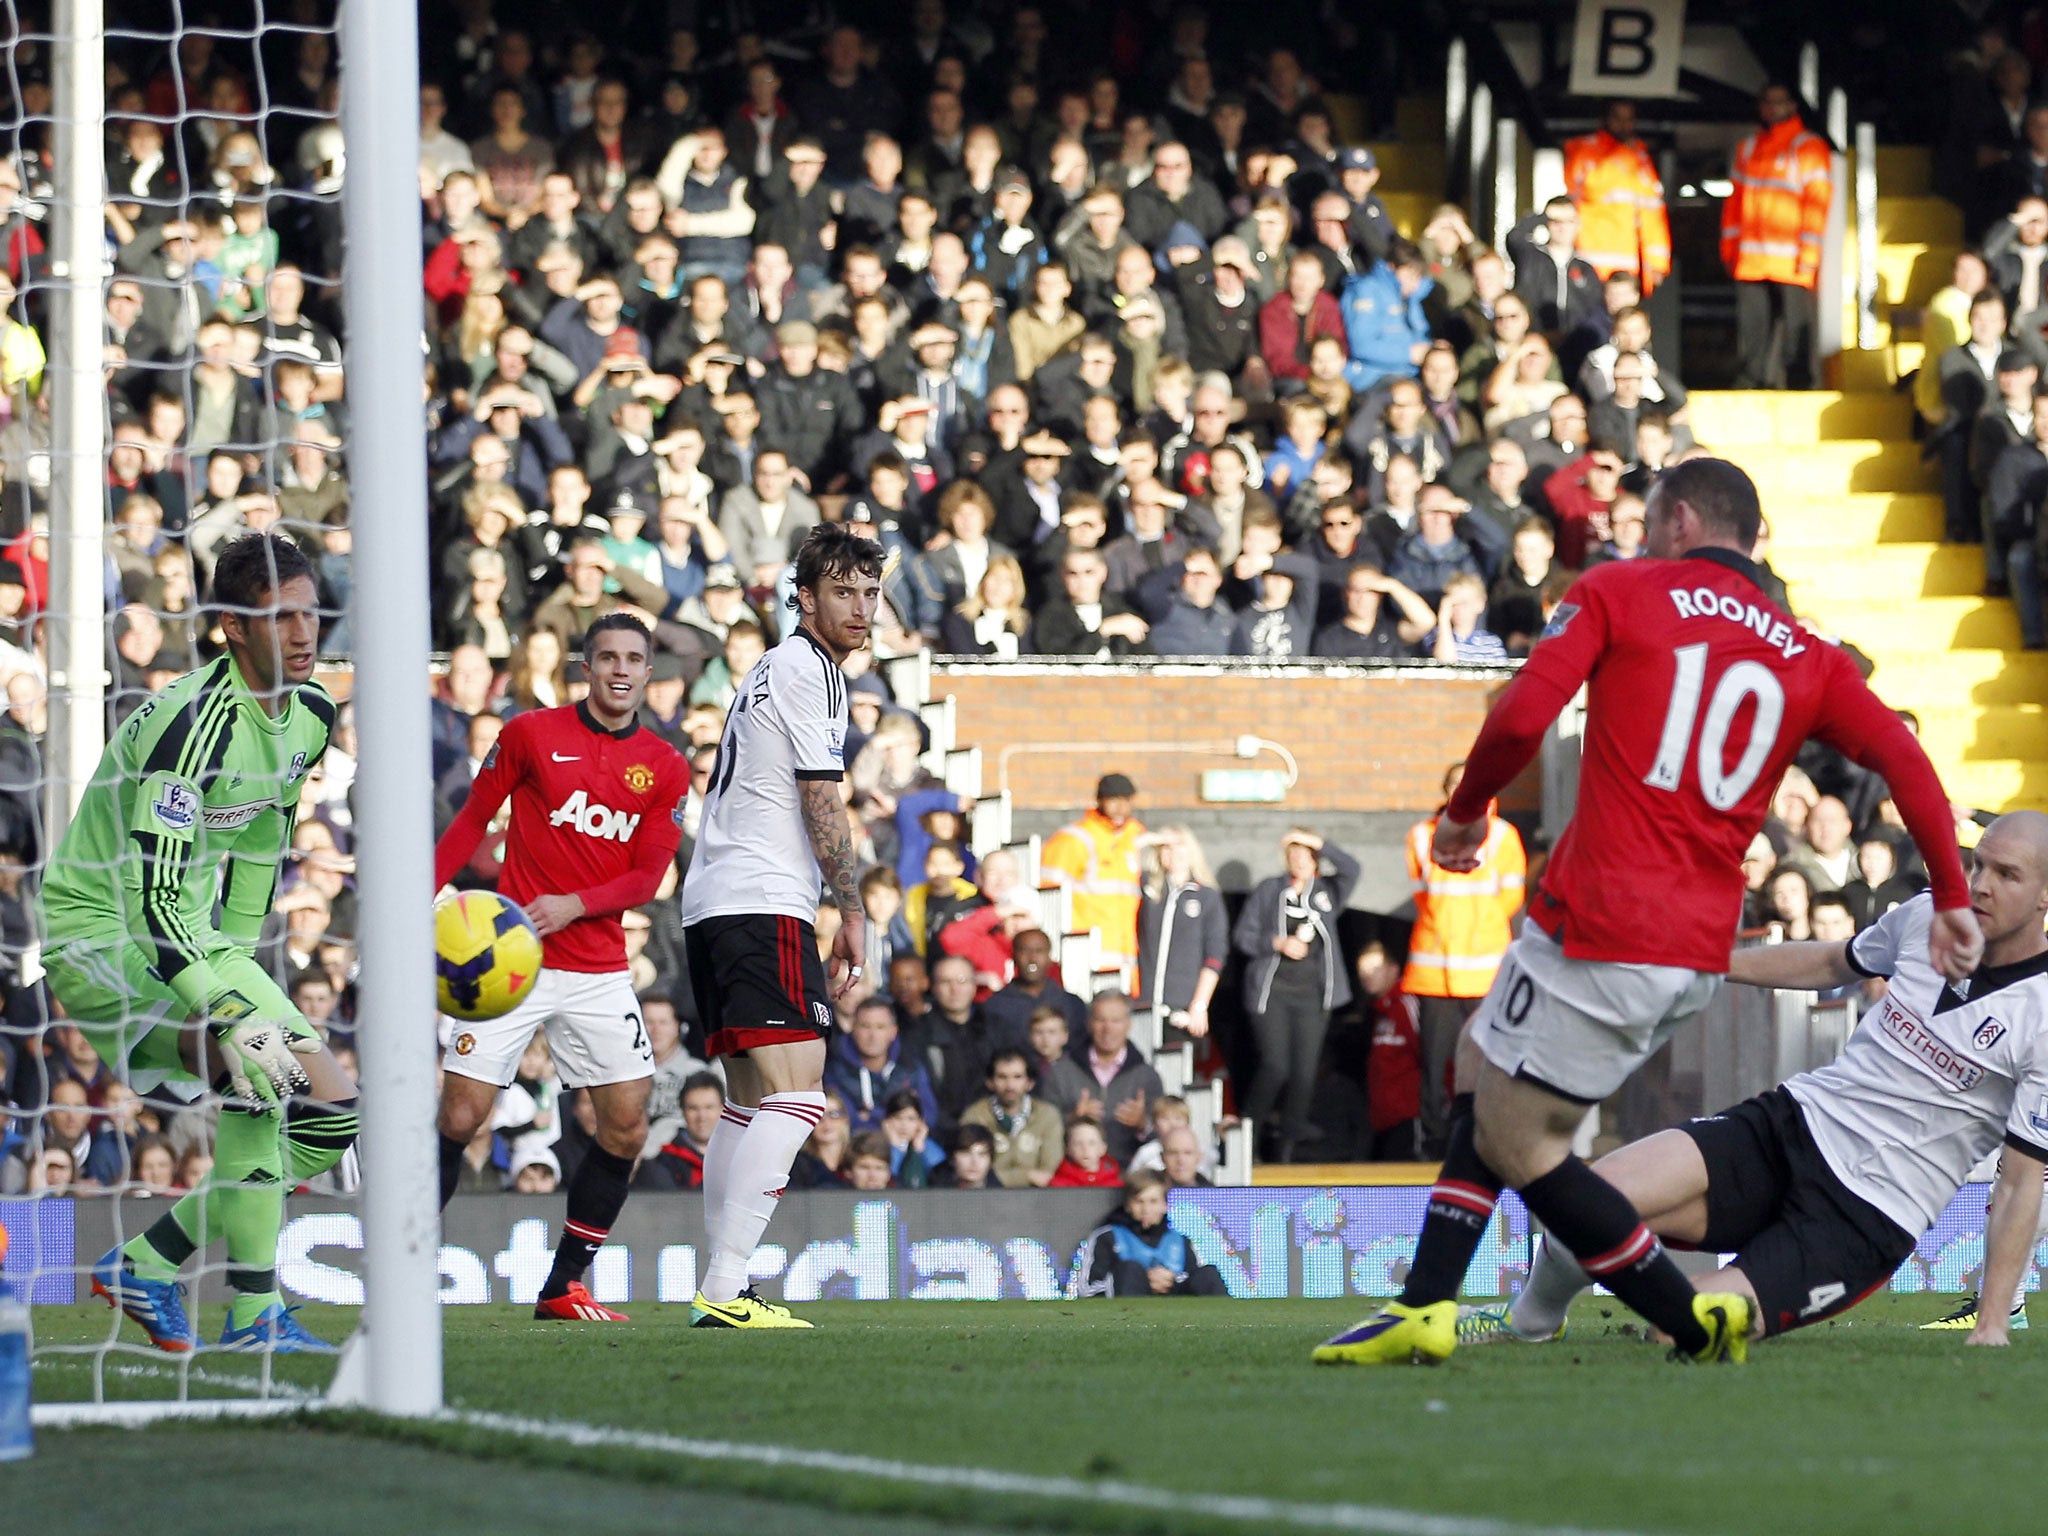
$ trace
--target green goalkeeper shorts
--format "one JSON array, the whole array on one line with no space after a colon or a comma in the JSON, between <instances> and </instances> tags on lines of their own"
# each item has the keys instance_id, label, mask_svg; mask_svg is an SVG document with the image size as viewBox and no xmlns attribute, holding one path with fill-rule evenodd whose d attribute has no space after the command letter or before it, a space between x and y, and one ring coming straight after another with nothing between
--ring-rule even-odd
<instances>
[{"instance_id":1,"label":"green goalkeeper shorts","mask_svg":"<svg viewBox=\"0 0 2048 1536\"><path fill-rule=\"evenodd\" d=\"M157 974L151 955L121 932L50 941L42 955L51 991L67 1016L111 1068L139 1093L171 1080L196 1081L180 1056L180 1038L191 1025L188 1008ZM271 975L241 949L226 944L205 955L223 984L254 1002L257 1016L287 1021L298 1020L298 1013Z\"/></svg>"}]
</instances>

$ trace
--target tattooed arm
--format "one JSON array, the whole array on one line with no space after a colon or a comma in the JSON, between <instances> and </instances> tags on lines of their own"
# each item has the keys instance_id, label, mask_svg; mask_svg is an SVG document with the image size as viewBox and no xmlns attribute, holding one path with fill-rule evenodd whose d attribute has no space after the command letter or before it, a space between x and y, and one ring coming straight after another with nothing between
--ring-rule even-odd
<instances>
[{"instance_id":1,"label":"tattooed arm","mask_svg":"<svg viewBox=\"0 0 2048 1536\"><path fill-rule=\"evenodd\" d=\"M858 888L859 866L846 807L837 780L806 778L799 780L801 810L809 839L831 899L841 913L841 928L833 943L830 967L834 999L844 996L859 978L859 967L865 952L865 915Z\"/></svg>"}]
</instances>

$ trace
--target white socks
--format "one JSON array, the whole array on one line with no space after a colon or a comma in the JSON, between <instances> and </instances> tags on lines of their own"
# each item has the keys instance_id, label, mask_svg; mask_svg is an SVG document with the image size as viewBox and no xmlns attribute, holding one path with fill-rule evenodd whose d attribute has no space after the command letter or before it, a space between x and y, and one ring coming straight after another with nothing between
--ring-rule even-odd
<instances>
[{"instance_id":1,"label":"white socks","mask_svg":"<svg viewBox=\"0 0 2048 1536\"><path fill-rule=\"evenodd\" d=\"M1562 1325L1572 1299L1593 1283L1574 1256L1551 1236L1546 1234L1533 1260L1528 1281L1513 1302L1509 1315L1509 1327L1524 1338L1541 1341L1551 1338Z\"/></svg>"},{"instance_id":2,"label":"white socks","mask_svg":"<svg viewBox=\"0 0 2048 1536\"><path fill-rule=\"evenodd\" d=\"M754 1109L736 1104L728 1098L724 1101L721 1117L706 1148L703 1163L704 1218L707 1244L715 1242L721 1221L733 1165L745 1133L756 1113Z\"/></svg>"},{"instance_id":3,"label":"white socks","mask_svg":"<svg viewBox=\"0 0 2048 1536\"><path fill-rule=\"evenodd\" d=\"M722 1119L706 1158L707 1220L711 1222L711 1260L700 1289L708 1301L732 1302L748 1284L747 1264L773 1215L795 1158L822 1117L827 1103L822 1091L765 1095L742 1135L730 1119ZM738 1143L723 1159L717 1195L712 1194L712 1159L726 1140Z\"/></svg>"}]
</instances>

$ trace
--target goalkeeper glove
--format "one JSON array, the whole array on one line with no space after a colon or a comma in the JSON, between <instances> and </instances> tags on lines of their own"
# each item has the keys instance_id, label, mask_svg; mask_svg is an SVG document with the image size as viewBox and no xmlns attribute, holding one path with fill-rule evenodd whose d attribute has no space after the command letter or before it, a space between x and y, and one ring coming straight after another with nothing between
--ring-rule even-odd
<instances>
[{"instance_id":1,"label":"goalkeeper glove","mask_svg":"<svg viewBox=\"0 0 2048 1536\"><path fill-rule=\"evenodd\" d=\"M256 1017L254 1005L240 993L228 988L209 998L205 1011L208 1025L223 1053L235 1096L257 1110L281 1102L293 1092L310 1092L310 1078L297 1056L315 1054L322 1048L317 1034L281 1021Z\"/></svg>"}]
</instances>

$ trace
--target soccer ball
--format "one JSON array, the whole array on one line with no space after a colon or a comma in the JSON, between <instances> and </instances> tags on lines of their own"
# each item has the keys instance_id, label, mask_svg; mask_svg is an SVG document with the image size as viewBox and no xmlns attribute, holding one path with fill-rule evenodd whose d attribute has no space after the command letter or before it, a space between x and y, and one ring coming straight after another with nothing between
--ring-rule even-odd
<instances>
[{"instance_id":1,"label":"soccer ball","mask_svg":"<svg viewBox=\"0 0 2048 1536\"><path fill-rule=\"evenodd\" d=\"M531 921L516 903L492 891L468 891L446 897L435 906L438 999L441 1012L465 1021L489 1020L511 1011L531 993L542 965L542 941Z\"/></svg>"}]
</instances>

